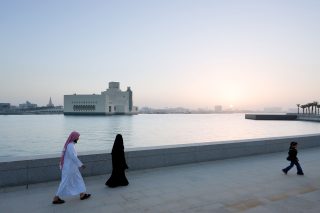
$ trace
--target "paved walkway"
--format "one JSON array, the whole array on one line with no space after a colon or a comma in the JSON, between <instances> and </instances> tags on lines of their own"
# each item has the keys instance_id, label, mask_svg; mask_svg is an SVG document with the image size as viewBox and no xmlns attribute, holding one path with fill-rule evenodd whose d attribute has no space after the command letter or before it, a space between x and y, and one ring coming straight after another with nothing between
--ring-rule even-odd
<instances>
[{"instance_id":1,"label":"paved walkway","mask_svg":"<svg viewBox=\"0 0 320 213\"><path fill-rule=\"evenodd\" d=\"M52 205L51 200L58 186L58 181L32 185L27 189L23 187L16 187L0 189L0 212L30 212L34 213L41 212L88 212L92 213L101 212L198 212L255 212L259 213L288 212L320 212L320 171L319 167L320 157L320 148L300 150L299 154L301 163L306 176L297 176L295 167L285 176L280 170L287 165L286 152L224 160L170 167L146 170L128 172L127 176L130 182L130 186L112 189L103 186L108 175L91 177L85 179L88 191L93 194L91 199L82 201L75 197L65 199L67 203L60 205Z\"/></svg>"}]
</instances>

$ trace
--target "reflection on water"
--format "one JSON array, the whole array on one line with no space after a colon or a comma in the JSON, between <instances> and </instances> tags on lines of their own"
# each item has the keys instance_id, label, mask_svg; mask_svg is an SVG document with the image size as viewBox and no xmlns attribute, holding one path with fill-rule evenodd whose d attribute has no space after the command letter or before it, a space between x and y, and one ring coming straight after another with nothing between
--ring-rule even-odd
<instances>
[{"instance_id":1,"label":"reflection on water","mask_svg":"<svg viewBox=\"0 0 320 213\"><path fill-rule=\"evenodd\" d=\"M320 133L320 123L313 122L293 121L257 121L244 119L244 114L165 114L161 115L153 114L147 115L143 114L134 116L75 116L53 115L12 115L8 116L0 115L0 157L9 156L29 156L31 155L60 153L64 143L69 133L74 130L78 131L81 135L77 148L78 151L87 151L104 150L109 153L115 137L118 133L123 135L125 147L138 147L205 142L223 141L239 139L259 138L298 135Z\"/></svg>"}]
</instances>

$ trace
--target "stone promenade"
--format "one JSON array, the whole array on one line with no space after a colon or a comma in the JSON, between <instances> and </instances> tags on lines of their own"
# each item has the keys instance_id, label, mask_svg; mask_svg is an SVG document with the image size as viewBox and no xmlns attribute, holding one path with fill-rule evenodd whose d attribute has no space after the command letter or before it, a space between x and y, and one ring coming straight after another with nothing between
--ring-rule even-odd
<instances>
[{"instance_id":1,"label":"stone promenade","mask_svg":"<svg viewBox=\"0 0 320 213\"><path fill-rule=\"evenodd\" d=\"M112 189L105 187L104 183L109 175L89 177L85 179L88 191L93 196L88 200L80 201L78 197L65 198L66 203L61 205L52 205L51 200L58 186L59 182L52 182L30 185L27 190L25 186L4 188L0 189L0 213L24 212L33 213L69 212L76 213L85 212L94 213L101 212L105 213L118 212L215 212L233 212L282 213L309 212L320 213L320 148L309 149L299 150L299 159L306 176L297 176L295 167L286 176L282 173L281 169L290 163L284 159L288 156L286 152L246 157L217 161L153 169L128 172L127 176L130 182L130 186Z\"/></svg>"}]
</instances>

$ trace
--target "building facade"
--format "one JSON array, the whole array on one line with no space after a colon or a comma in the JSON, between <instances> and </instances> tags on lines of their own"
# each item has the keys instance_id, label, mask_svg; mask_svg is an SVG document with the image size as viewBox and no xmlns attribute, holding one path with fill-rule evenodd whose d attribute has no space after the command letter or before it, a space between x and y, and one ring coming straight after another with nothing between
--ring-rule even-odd
<instances>
[{"instance_id":1,"label":"building facade","mask_svg":"<svg viewBox=\"0 0 320 213\"><path fill-rule=\"evenodd\" d=\"M28 101L25 102L27 103L19 104L19 108L22 109L32 109L37 108L37 104L34 104Z\"/></svg>"},{"instance_id":2,"label":"building facade","mask_svg":"<svg viewBox=\"0 0 320 213\"><path fill-rule=\"evenodd\" d=\"M9 103L0 103L0 111L6 111L10 110L11 106L11 104Z\"/></svg>"},{"instance_id":3,"label":"building facade","mask_svg":"<svg viewBox=\"0 0 320 213\"><path fill-rule=\"evenodd\" d=\"M105 91L98 95L94 94L90 95L80 95L76 94L70 95L64 95L64 115L105 115L126 114L130 115L134 114L138 114L138 108L133 105L132 91L128 86L126 91L120 91L120 82L109 82L109 88Z\"/></svg>"}]
</instances>

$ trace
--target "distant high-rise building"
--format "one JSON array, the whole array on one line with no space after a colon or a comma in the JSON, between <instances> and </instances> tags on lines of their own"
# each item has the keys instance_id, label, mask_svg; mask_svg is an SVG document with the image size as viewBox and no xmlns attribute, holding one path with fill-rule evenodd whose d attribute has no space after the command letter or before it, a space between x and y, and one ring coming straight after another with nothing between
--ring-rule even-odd
<instances>
[{"instance_id":1,"label":"distant high-rise building","mask_svg":"<svg viewBox=\"0 0 320 213\"><path fill-rule=\"evenodd\" d=\"M264 110L264 112L271 113L278 113L282 112L282 108L280 107L265 107Z\"/></svg>"},{"instance_id":2,"label":"distant high-rise building","mask_svg":"<svg viewBox=\"0 0 320 213\"><path fill-rule=\"evenodd\" d=\"M297 108L288 108L287 111L289 113L297 113L298 112Z\"/></svg>"},{"instance_id":3,"label":"distant high-rise building","mask_svg":"<svg viewBox=\"0 0 320 213\"><path fill-rule=\"evenodd\" d=\"M217 105L213 108L215 108L215 112L222 112L222 106L221 105Z\"/></svg>"},{"instance_id":4,"label":"distant high-rise building","mask_svg":"<svg viewBox=\"0 0 320 213\"><path fill-rule=\"evenodd\" d=\"M47 105L47 107L54 107L54 104L52 103L51 96L49 102Z\"/></svg>"}]
</instances>

